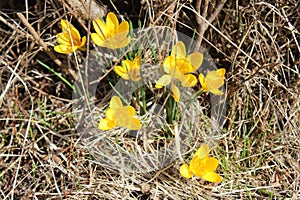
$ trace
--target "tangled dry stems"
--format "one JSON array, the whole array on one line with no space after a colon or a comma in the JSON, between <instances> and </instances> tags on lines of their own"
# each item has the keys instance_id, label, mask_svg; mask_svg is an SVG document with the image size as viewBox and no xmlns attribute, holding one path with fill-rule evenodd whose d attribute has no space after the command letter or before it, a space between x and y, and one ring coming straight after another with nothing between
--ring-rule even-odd
<instances>
[{"instance_id":1,"label":"tangled dry stems","mask_svg":"<svg viewBox=\"0 0 300 200\"><path fill-rule=\"evenodd\" d=\"M226 2L214 21L206 21L208 27L202 38L202 45L210 54L218 66L227 68L227 97L228 111L222 137L215 146L213 153L220 161L219 173L224 177L224 181L219 185L210 184L199 179L188 180L180 177L178 170L182 161L178 160L160 171L138 174L121 173L104 167L94 159L81 142L80 137L75 131L76 122L72 113L72 91L57 77L36 63L37 58L56 70L61 71L44 52L45 48L35 41L34 37L15 14L10 9L2 9L0 18L1 24L1 57L0 136L0 177L1 199L19 198L58 199L188 199L229 199L244 198L248 199L277 198L299 199L300 124L299 57L300 49L299 42L299 6L296 1L287 0L274 2L264 1L237 5L232 1ZM176 26L179 31L190 34L201 25L196 23L195 18L203 16L196 15L196 3L157 1L142 1L136 11L142 13L139 18L143 25L155 25ZM55 44L54 33L58 31L59 18L74 17L79 8L64 5L60 1L50 0L40 4L35 4L30 1L29 10L23 12L29 23L49 47ZM82 53L77 53L78 65L71 57L55 55L72 70L77 72L86 56ZM204 141L207 126L204 121L199 121L199 137L195 138L195 144L200 144L192 147L191 153ZM120 6L104 1L108 9L130 18L135 14L124 10ZM101 109L108 101L109 89L103 83L102 88L105 94L99 99ZM206 1L201 4L203 13L206 7L213 8L224 1L212 1L205 6ZM199 100L201 106L209 106L209 99L204 94ZM72 76L65 71L63 75L72 81ZM81 18L78 24L87 23L87 19ZM15 5L15 10L24 6ZM87 29L82 26L83 33Z\"/></svg>"}]
</instances>

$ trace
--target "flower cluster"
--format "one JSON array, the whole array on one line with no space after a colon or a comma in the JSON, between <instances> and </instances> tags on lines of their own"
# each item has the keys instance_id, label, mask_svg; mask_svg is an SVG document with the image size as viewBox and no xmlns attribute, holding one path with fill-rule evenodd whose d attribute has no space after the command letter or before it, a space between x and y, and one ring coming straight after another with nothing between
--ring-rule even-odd
<instances>
[{"instance_id":1,"label":"flower cluster","mask_svg":"<svg viewBox=\"0 0 300 200\"><path fill-rule=\"evenodd\" d=\"M102 130L108 130L113 128L117 126L125 127L131 130L137 130L141 128L141 124L139 120L135 118L134 117L135 113L135 109L131 106L123 106L122 102L120 98L114 95L111 99L110 103L110 107L106 112L106 118L102 119L99 123L98 127Z\"/></svg>"},{"instance_id":2,"label":"flower cluster","mask_svg":"<svg viewBox=\"0 0 300 200\"><path fill-rule=\"evenodd\" d=\"M217 159L212 157L209 157L210 148L207 144L203 144L196 152L190 163L190 165L187 164L183 164L180 168L180 173L183 177L188 178L192 178L193 174L200 177L205 180L212 182L220 182L222 181L222 177L215 172L214 172L216 169L219 163Z\"/></svg>"},{"instance_id":3,"label":"flower cluster","mask_svg":"<svg viewBox=\"0 0 300 200\"><path fill-rule=\"evenodd\" d=\"M163 62L163 69L165 73L155 82L155 88L159 89L165 87L170 89L175 102L179 102L181 97L179 86L184 88L196 86L199 80L201 87L201 91L206 92L210 92L216 95L221 95L224 93L219 89L224 83L225 70L224 68L209 72L205 75L200 73L197 78L196 74L203 61L203 54L199 52L194 52L187 54L185 45L182 41L178 41L173 47L169 56L166 57ZM126 47L132 41L129 35L129 24L126 20L119 23L117 16L113 13L109 11L105 21L98 19L92 21L93 26L96 33L91 33L91 40L98 46L110 49L117 49ZM98 128L102 130L109 130L115 127L124 127L130 130L138 130L143 126L136 115L135 109L129 105L124 106L121 99L117 96L113 96L110 101L109 107L105 112L106 117L99 121ZM208 156L210 151L208 144L203 144L197 151L189 164L183 164L180 168L180 174L184 177L191 178L195 175L211 182L218 182L222 181L222 177L214 172L219 164L218 159ZM79 32L72 24L65 20L61 20L62 32L56 35L59 44L54 47L55 52L66 54L80 50L84 50L84 46L86 42L86 36L81 37ZM121 64L114 67L114 71L122 78L128 81L138 82L142 79L141 72L141 56L137 55L133 60L127 59L122 61Z\"/></svg>"},{"instance_id":4,"label":"flower cluster","mask_svg":"<svg viewBox=\"0 0 300 200\"><path fill-rule=\"evenodd\" d=\"M163 63L163 67L166 74L161 77L156 83L155 88L161 88L170 84L171 82L171 90L173 95L176 102L179 102L180 98L180 93L178 88L175 82L176 80L180 81L183 87L191 87L195 86L197 82L197 78L192 73L198 69L202 63L203 59L203 55L199 52L195 52L186 56L186 49L184 43L180 41L172 48L171 55L166 58Z\"/></svg>"}]
</instances>

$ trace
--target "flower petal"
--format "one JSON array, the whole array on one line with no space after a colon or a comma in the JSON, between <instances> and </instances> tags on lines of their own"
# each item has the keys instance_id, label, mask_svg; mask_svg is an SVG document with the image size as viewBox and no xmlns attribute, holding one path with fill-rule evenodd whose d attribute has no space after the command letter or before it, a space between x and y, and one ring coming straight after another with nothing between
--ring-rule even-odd
<instances>
[{"instance_id":1,"label":"flower petal","mask_svg":"<svg viewBox=\"0 0 300 200\"><path fill-rule=\"evenodd\" d=\"M197 70L201 65L203 61L203 54L199 52L195 52L191 54L190 53L187 57L187 60L190 62L193 67L193 71Z\"/></svg>"},{"instance_id":2,"label":"flower petal","mask_svg":"<svg viewBox=\"0 0 300 200\"><path fill-rule=\"evenodd\" d=\"M135 115L136 113L135 109L131 106L124 106L124 109L125 107L128 111L130 117L131 115L131 117Z\"/></svg>"},{"instance_id":3,"label":"flower petal","mask_svg":"<svg viewBox=\"0 0 300 200\"><path fill-rule=\"evenodd\" d=\"M118 33L115 31L117 31L119 26L119 22L116 16L113 12L109 12L107 15L106 19L106 23L107 27L110 31L112 33Z\"/></svg>"},{"instance_id":4,"label":"flower petal","mask_svg":"<svg viewBox=\"0 0 300 200\"><path fill-rule=\"evenodd\" d=\"M70 25L69 27L70 23L66 20L62 19L61 22L61 27L63 32L65 32L68 28L69 30Z\"/></svg>"},{"instance_id":5,"label":"flower petal","mask_svg":"<svg viewBox=\"0 0 300 200\"><path fill-rule=\"evenodd\" d=\"M130 37L124 38L119 38L119 37L115 35L105 40L105 47L109 48L110 49L115 49L122 48L126 46L130 43L131 39Z\"/></svg>"},{"instance_id":6,"label":"flower petal","mask_svg":"<svg viewBox=\"0 0 300 200\"><path fill-rule=\"evenodd\" d=\"M203 144L196 152L194 156L194 157L198 157L199 159L203 159L207 157L210 151L210 149L208 145L207 144Z\"/></svg>"},{"instance_id":7,"label":"flower petal","mask_svg":"<svg viewBox=\"0 0 300 200\"><path fill-rule=\"evenodd\" d=\"M141 128L141 124L139 120L135 118L131 118L130 121L126 126L127 129L132 130L139 130Z\"/></svg>"},{"instance_id":8,"label":"flower petal","mask_svg":"<svg viewBox=\"0 0 300 200\"><path fill-rule=\"evenodd\" d=\"M120 98L116 96L113 96L111 99L110 104L110 108L114 109L112 110L118 109L123 107L123 106L122 102Z\"/></svg>"},{"instance_id":9,"label":"flower petal","mask_svg":"<svg viewBox=\"0 0 300 200\"><path fill-rule=\"evenodd\" d=\"M155 88L158 88L159 89L165 86L170 84L172 79L170 75L163 75L156 83Z\"/></svg>"},{"instance_id":10,"label":"flower petal","mask_svg":"<svg viewBox=\"0 0 300 200\"><path fill-rule=\"evenodd\" d=\"M207 158L205 167L204 167L205 169L204 170L208 172L213 171L215 171L218 166L219 162L216 158L210 157L208 158Z\"/></svg>"},{"instance_id":11,"label":"flower petal","mask_svg":"<svg viewBox=\"0 0 300 200\"><path fill-rule=\"evenodd\" d=\"M188 178L192 178L192 173L188 164L184 164L182 165L181 165L180 169L180 173L183 177Z\"/></svg>"},{"instance_id":12,"label":"flower petal","mask_svg":"<svg viewBox=\"0 0 300 200\"><path fill-rule=\"evenodd\" d=\"M126 21L122 21L119 26L118 31L117 29L117 33L123 33L126 37L128 35L129 31L129 23Z\"/></svg>"},{"instance_id":13,"label":"flower petal","mask_svg":"<svg viewBox=\"0 0 300 200\"><path fill-rule=\"evenodd\" d=\"M203 179L210 182L220 182L222 181L222 177L218 174L214 172L208 172L206 173L202 176L200 177Z\"/></svg>"},{"instance_id":14,"label":"flower petal","mask_svg":"<svg viewBox=\"0 0 300 200\"><path fill-rule=\"evenodd\" d=\"M107 26L102 20L98 19L94 20L92 22L94 28L96 32L102 39L103 40L109 36L109 31L110 31Z\"/></svg>"},{"instance_id":15,"label":"flower petal","mask_svg":"<svg viewBox=\"0 0 300 200\"><path fill-rule=\"evenodd\" d=\"M190 164L190 168L193 174L200 177L204 175L206 171L205 170L205 166L207 158L202 159L198 158L200 157L194 156L191 161Z\"/></svg>"},{"instance_id":16,"label":"flower petal","mask_svg":"<svg viewBox=\"0 0 300 200\"><path fill-rule=\"evenodd\" d=\"M114 109L110 108L108 110L107 108L106 114L106 118L112 121L114 120L114 115L113 110Z\"/></svg>"},{"instance_id":17,"label":"flower petal","mask_svg":"<svg viewBox=\"0 0 300 200\"><path fill-rule=\"evenodd\" d=\"M185 44L181 41L179 41L172 49L171 55L175 57L175 59L181 59L181 58L185 59L186 57L186 51Z\"/></svg>"},{"instance_id":18,"label":"flower petal","mask_svg":"<svg viewBox=\"0 0 300 200\"><path fill-rule=\"evenodd\" d=\"M178 80L180 80L183 87L192 87L196 85L197 83L197 77L196 79L195 75L191 74L187 74L183 76L180 77L183 77Z\"/></svg>"},{"instance_id":19,"label":"flower petal","mask_svg":"<svg viewBox=\"0 0 300 200\"><path fill-rule=\"evenodd\" d=\"M80 41L81 39L79 31L74 27L72 25L70 28L71 39L74 41L71 41L75 44L73 45L79 46L81 42Z\"/></svg>"},{"instance_id":20,"label":"flower petal","mask_svg":"<svg viewBox=\"0 0 300 200\"><path fill-rule=\"evenodd\" d=\"M208 88L205 82L205 78L203 74L199 74L199 77L198 78L202 88L201 89L205 92L209 91L208 90Z\"/></svg>"},{"instance_id":21,"label":"flower petal","mask_svg":"<svg viewBox=\"0 0 300 200\"><path fill-rule=\"evenodd\" d=\"M180 101L180 91L178 87L177 87L173 84L172 83L171 90L175 101L178 102Z\"/></svg>"},{"instance_id":22,"label":"flower petal","mask_svg":"<svg viewBox=\"0 0 300 200\"><path fill-rule=\"evenodd\" d=\"M174 57L173 56L169 56L165 58L163 62L163 64L164 72L169 74L173 74L175 73L176 65L176 61Z\"/></svg>"},{"instance_id":23,"label":"flower petal","mask_svg":"<svg viewBox=\"0 0 300 200\"><path fill-rule=\"evenodd\" d=\"M117 125L114 123L115 122L108 119L109 118L105 118L101 120L98 125L98 128L102 130L109 130L115 127Z\"/></svg>"},{"instance_id":24,"label":"flower petal","mask_svg":"<svg viewBox=\"0 0 300 200\"><path fill-rule=\"evenodd\" d=\"M54 46L54 50L59 53L66 54L76 51L76 49L79 47L75 46L74 49L72 46L60 45L56 45L58 46Z\"/></svg>"},{"instance_id":25,"label":"flower petal","mask_svg":"<svg viewBox=\"0 0 300 200\"><path fill-rule=\"evenodd\" d=\"M59 33L56 35L57 41L58 43L62 45L72 46L71 45L71 43L70 38L68 34L69 33Z\"/></svg>"},{"instance_id":26,"label":"flower petal","mask_svg":"<svg viewBox=\"0 0 300 200\"><path fill-rule=\"evenodd\" d=\"M77 48L81 49L83 49L81 48L85 45L86 41L86 36L85 36L81 38L83 39L82 40L80 46Z\"/></svg>"},{"instance_id":27,"label":"flower petal","mask_svg":"<svg viewBox=\"0 0 300 200\"><path fill-rule=\"evenodd\" d=\"M121 66L116 66L115 68L115 72L124 79L127 80L129 80L129 76L127 71L125 67Z\"/></svg>"},{"instance_id":28,"label":"flower petal","mask_svg":"<svg viewBox=\"0 0 300 200\"><path fill-rule=\"evenodd\" d=\"M91 33L91 38L94 43L98 46L104 47L104 42L105 42L102 36L101 38L97 33Z\"/></svg>"},{"instance_id":29,"label":"flower petal","mask_svg":"<svg viewBox=\"0 0 300 200\"><path fill-rule=\"evenodd\" d=\"M221 77L224 77L226 72L225 68L221 68L217 70L217 71Z\"/></svg>"}]
</instances>

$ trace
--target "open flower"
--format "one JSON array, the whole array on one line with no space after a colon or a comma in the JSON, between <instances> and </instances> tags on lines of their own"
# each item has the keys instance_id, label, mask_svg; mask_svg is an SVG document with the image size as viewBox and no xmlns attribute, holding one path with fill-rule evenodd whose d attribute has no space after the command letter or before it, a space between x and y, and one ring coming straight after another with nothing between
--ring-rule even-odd
<instances>
[{"instance_id":1,"label":"open flower","mask_svg":"<svg viewBox=\"0 0 300 200\"><path fill-rule=\"evenodd\" d=\"M190 165L186 164L183 164L180 168L180 173L183 177L187 178L191 178L193 174L200 177L205 180L211 182L220 182L222 181L222 177L215 172L214 172L216 169L219 163L217 159L212 157L209 157L210 148L207 144L203 144L196 152L190 163Z\"/></svg>"},{"instance_id":2,"label":"open flower","mask_svg":"<svg viewBox=\"0 0 300 200\"><path fill-rule=\"evenodd\" d=\"M203 74L200 74L199 77L199 81L202 87L201 89L205 92L209 92L208 91L216 95L223 95L223 92L220 90L219 89L224 83L224 78L226 70L223 68L217 70L208 72L205 78Z\"/></svg>"},{"instance_id":3,"label":"open flower","mask_svg":"<svg viewBox=\"0 0 300 200\"><path fill-rule=\"evenodd\" d=\"M98 128L102 130L108 130L113 128L117 126L125 127L131 130L137 130L141 128L141 124L139 120L135 118L134 119L135 112L134 108L131 106L123 106L122 102L120 98L114 95L111 99L110 103L110 107L106 112L106 118L102 119L98 124Z\"/></svg>"},{"instance_id":4,"label":"open flower","mask_svg":"<svg viewBox=\"0 0 300 200\"><path fill-rule=\"evenodd\" d=\"M166 58L163 63L163 67L166 74L161 77L156 83L155 88L161 88L168 85L172 82L171 90L175 100L177 103L180 99L180 93L178 87L174 83L177 79L183 87L191 87L195 86L197 82L197 78L192 73L198 69L202 63L203 59L203 54L199 52L195 52L186 56L186 49L184 43L180 41L172 48L171 55Z\"/></svg>"},{"instance_id":5,"label":"open flower","mask_svg":"<svg viewBox=\"0 0 300 200\"><path fill-rule=\"evenodd\" d=\"M127 80L138 81L141 79L140 72L140 56L136 56L134 60L133 61L126 59L126 60L122 62L122 66L116 66L115 68L115 72L124 79Z\"/></svg>"},{"instance_id":6,"label":"open flower","mask_svg":"<svg viewBox=\"0 0 300 200\"><path fill-rule=\"evenodd\" d=\"M109 12L106 18L106 23L99 19L93 20L93 26L96 32L97 33L91 33L91 38L94 43L98 46L105 47L112 49L122 48L128 45L131 39L131 38L127 36L129 32L129 25L127 21L122 21L119 25L119 22L115 14L111 12Z\"/></svg>"},{"instance_id":7,"label":"open flower","mask_svg":"<svg viewBox=\"0 0 300 200\"><path fill-rule=\"evenodd\" d=\"M61 20L62 33L58 33L56 36L57 39L59 44L54 47L54 50L59 53L67 54L73 52L74 52L78 49L82 49L86 42L86 38L85 36L81 38L79 31L70 23L65 20Z\"/></svg>"}]
</instances>

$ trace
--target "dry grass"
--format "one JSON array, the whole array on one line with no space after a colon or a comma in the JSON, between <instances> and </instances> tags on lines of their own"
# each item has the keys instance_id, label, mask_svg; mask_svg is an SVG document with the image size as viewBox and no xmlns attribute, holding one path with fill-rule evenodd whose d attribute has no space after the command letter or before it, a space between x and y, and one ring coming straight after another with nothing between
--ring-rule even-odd
<instances>
[{"instance_id":1,"label":"dry grass","mask_svg":"<svg viewBox=\"0 0 300 200\"><path fill-rule=\"evenodd\" d=\"M140 22L142 27L157 25L173 28L192 37L194 29L200 32L196 37L198 43L210 54L217 67L226 67L226 100L228 105L225 123L221 134L212 142L208 130L206 109L210 107L210 98L203 94L196 105L204 109L202 119L197 119L198 126L194 127L195 141L183 158L187 159L202 142L209 142L214 148L212 154L220 160L220 166L217 170L224 178L221 184L210 184L198 178L188 180L179 176L179 167L182 163L181 159L172 160L163 169L140 173L121 172L106 167L95 158L95 154L82 143L82 135L78 134L76 118L73 112L76 102L72 97L72 90L58 77L37 63L37 59L59 72L73 84L76 78L73 73L84 69L84 62L90 52L77 52L76 58L51 52L55 42L55 34L60 31L58 24L61 18L71 19L79 27L82 34L86 35L89 26L87 17L88 3L83 6L75 6L75 1L48 0L44 1L25 1L28 5L12 0L0 4L0 36L1 41L0 76L0 199L285 199L300 199L300 80L299 76L300 52L300 4L292 0L262 1L253 1L237 5L235 1L226 1L222 9L214 17L207 13L213 13L223 1L176 2L155 0L135 1L102 1L98 4L102 14L107 10L115 12L132 21L136 27ZM95 111L102 114L111 94L111 89L107 81L117 79L109 73L101 78ZM24 23L16 12L23 13L28 24ZM57 59L54 63L54 57L49 54L48 49ZM170 130L175 130L176 126L170 126ZM31 26L37 34L30 31ZM60 61L63 67L58 67ZM201 27L208 29L201 31Z\"/></svg>"}]
</instances>

